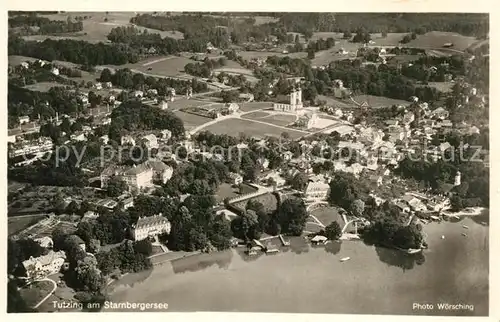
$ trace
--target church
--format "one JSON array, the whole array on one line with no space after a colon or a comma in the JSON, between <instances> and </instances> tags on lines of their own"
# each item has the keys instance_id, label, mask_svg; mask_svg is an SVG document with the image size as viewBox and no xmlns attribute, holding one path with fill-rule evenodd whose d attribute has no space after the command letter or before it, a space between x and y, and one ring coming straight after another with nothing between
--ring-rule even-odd
<instances>
[{"instance_id":1,"label":"church","mask_svg":"<svg viewBox=\"0 0 500 322\"><path fill-rule=\"evenodd\" d=\"M294 87L291 93L289 94L290 98L290 103L288 104L273 103L273 109L276 111L291 112L295 112L303 108L302 97L302 91L300 87L296 88Z\"/></svg>"}]
</instances>

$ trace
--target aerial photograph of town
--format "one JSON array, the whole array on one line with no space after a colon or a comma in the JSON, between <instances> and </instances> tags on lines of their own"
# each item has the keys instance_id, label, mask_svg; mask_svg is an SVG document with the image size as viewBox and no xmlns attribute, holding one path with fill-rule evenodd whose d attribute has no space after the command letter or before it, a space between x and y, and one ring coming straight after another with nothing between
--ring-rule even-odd
<instances>
[{"instance_id":1,"label":"aerial photograph of town","mask_svg":"<svg viewBox=\"0 0 500 322\"><path fill-rule=\"evenodd\" d=\"M128 12L8 11L7 152L7 312L234 312L478 316L489 315L489 204L490 200L489 143L489 13L233 12Z\"/></svg>"}]
</instances>

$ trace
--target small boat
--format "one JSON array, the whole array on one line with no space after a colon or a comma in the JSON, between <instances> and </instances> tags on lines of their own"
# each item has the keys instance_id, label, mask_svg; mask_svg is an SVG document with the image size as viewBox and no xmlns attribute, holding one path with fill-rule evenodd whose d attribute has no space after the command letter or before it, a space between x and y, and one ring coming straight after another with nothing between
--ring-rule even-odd
<instances>
[{"instance_id":1,"label":"small boat","mask_svg":"<svg viewBox=\"0 0 500 322\"><path fill-rule=\"evenodd\" d=\"M431 215L433 216L430 216L431 219L435 220L439 220L441 219L437 216Z\"/></svg>"},{"instance_id":2,"label":"small boat","mask_svg":"<svg viewBox=\"0 0 500 322\"><path fill-rule=\"evenodd\" d=\"M466 233L462 233L462 236L467 237L467 234Z\"/></svg>"},{"instance_id":3,"label":"small boat","mask_svg":"<svg viewBox=\"0 0 500 322\"><path fill-rule=\"evenodd\" d=\"M350 257L345 257L339 260L342 262L344 262L350 260Z\"/></svg>"},{"instance_id":4,"label":"small boat","mask_svg":"<svg viewBox=\"0 0 500 322\"><path fill-rule=\"evenodd\" d=\"M421 252L422 250L421 248L417 249L411 249L411 248L407 250L408 255L409 254L413 254Z\"/></svg>"},{"instance_id":5,"label":"small boat","mask_svg":"<svg viewBox=\"0 0 500 322\"><path fill-rule=\"evenodd\" d=\"M441 239L445 239L445 236L443 235L442 234Z\"/></svg>"},{"instance_id":6,"label":"small boat","mask_svg":"<svg viewBox=\"0 0 500 322\"><path fill-rule=\"evenodd\" d=\"M465 225L463 225L461 226L465 229L468 229L469 227Z\"/></svg>"}]
</instances>

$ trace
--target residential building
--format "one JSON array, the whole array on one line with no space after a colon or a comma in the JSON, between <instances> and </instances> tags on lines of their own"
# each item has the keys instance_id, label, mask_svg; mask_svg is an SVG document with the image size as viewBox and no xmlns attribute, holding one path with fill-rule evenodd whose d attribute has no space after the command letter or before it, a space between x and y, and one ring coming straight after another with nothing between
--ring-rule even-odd
<instances>
[{"instance_id":1,"label":"residential building","mask_svg":"<svg viewBox=\"0 0 500 322\"><path fill-rule=\"evenodd\" d=\"M112 88L113 87L112 82L108 82L110 81L106 82L104 83L106 84L104 84L106 88Z\"/></svg>"},{"instance_id":2,"label":"residential building","mask_svg":"<svg viewBox=\"0 0 500 322\"><path fill-rule=\"evenodd\" d=\"M20 125L27 123L31 122L30 121L30 120L29 116L20 116L18 119L19 124L22 124Z\"/></svg>"},{"instance_id":3,"label":"residential building","mask_svg":"<svg viewBox=\"0 0 500 322\"><path fill-rule=\"evenodd\" d=\"M405 202L399 201L397 201L393 203L401 210L401 211L405 213L409 213L411 209L410 208Z\"/></svg>"},{"instance_id":4,"label":"residential building","mask_svg":"<svg viewBox=\"0 0 500 322\"><path fill-rule=\"evenodd\" d=\"M113 166L106 168L101 174L101 188L106 188L109 180L112 176L116 176L120 178L125 181L128 186L130 190L142 190L151 187L153 184L153 171L151 167L145 163L129 168Z\"/></svg>"},{"instance_id":5,"label":"residential building","mask_svg":"<svg viewBox=\"0 0 500 322\"><path fill-rule=\"evenodd\" d=\"M94 212L95 211L86 211L83 216L81 221L91 221L97 219L99 216L99 214Z\"/></svg>"},{"instance_id":6,"label":"residential building","mask_svg":"<svg viewBox=\"0 0 500 322\"><path fill-rule=\"evenodd\" d=\"M161 139L167 141L172 137L172 135L171 131L167 130L163 130L159 133L161 133Z\"/></svg>"},{"instance_id":7,"label":"residential building","mask_svg":"<svg viewBox=\"0 0 500 322\"><path fill-rule=\"evenodd\" d=\"M306 199L309 200L324 200L327 198L329 191L330 185L325 182L317 181L319 182L309 182L304 193Z\"/></svg>"},{"instance_id":8,"label":"residential building","mask_svg":"<svg viewBox=\"0 0 500 322\"><path fill-rule=\"evenodd\" d=\"M39 243L41 247L46 248L53 248L53 242L52 238L48 237L49 236L45 236L43 237L32 239L36 242Z\"/></svg>"},{"instance_id":9,"label":"residential building","mask_svg":"<svg viewBox=\"0 0 500 322\"><path fill-rule=\"evenodd\" d=\"M161 234L166 233L170 233L171 225L169 221L160 214L147 217L140 217L137 222L132 228L132 236L135 241L137 241L152 237L156 237Z\"/></svg>"},{"instance_id":10,"label":"residential building","mask_svg":"<svg viewBox=\"0 0 500 322\"><path fill-rule=\"evenodd\" d=\"M126 135L121 137L121 144L122 146L126 145L130 145L135 146L136 144L135 139L131 136Z\"/></svg>"},{"instance_id":11,"label":"residential building","mask_svg":"<svg viewBox=\"0 0 500 322\"><path fill-rule=\"evenodd\" d=\"M144 96L144 92L139 90L135 91L134 90L133 96L134 94L134 97L142 99Z\"/></svg>"},{"instance_id":12,"label":"residential building","mask_svg":"<svg viewBox=\"0 0 500 322\"><path fill-rule=\"evenodd\" d=\"M95 84L94 83L94 88L97 90L101 90L103 88L102 83L98 82Z\"/></svg>"},{"instance_id":13,"label":"residential building","mask_svg":"<svg viewBox=\"0 0 500 322\"><path fill-rule=\"evenodd\" d=\"M23 261L23 265L26 271L27 279L41 279L46 277L46 276L58 273L63 265L66 259L66 255L64 251L55 252L51 251L46 255L41 256L35 258L31 257L27 260Z\"/></svg>"},{"instance_id":14,"label":"residential building","mask_svg":"<svg viewBox=\"0 0 500 322\"><path fill-rule=\"evenodd\" d=\"M60 73L58 68L55 67L51 69L51 73L54 75L58 76L59 74Z\"/></svg>"},{"instance_id":15,"label":"residential building","mask_svg":"<svg viewBox=\"0 0 500 322\"><path fill-rule=\"evenodd\" d=\"M243 182L243 178L240 174L231 172L229 175L230 183L234 185L237 185Z\"/></svg>"},{"instance_id":16,"label":"residential building","mask_svg":"<svg viewBox=\"0 0 500 322\"><path fill-rule=\"evenodd\" d=\"M26 62L21 62L20 64L23 68L28 69L29 69L29 63L25 61Z\"/></svg>"},{"instance_id":17,"label":"residential building","mask_svg":"<svg viewBox=\"0 0 500 322\"><path fill-rule=\"evenodd\" d=\"M154 134L150 134L143 137L142 138L142 142L148 150L149 149L158 149L159 146L157 138Z\"/></svg>"},{"instance_id":18,"label":"residential building","mask_svg":"<svg viewBox=\"0 0 500 322\"><path fill-rule=\"evenodd\" d=\"M160 182L163 184L167 182L172 177L173 173L173 168L161 161L148 161L144 163L151 168L153 172L153 180L156 181Z\"/></svg>"},{"instance_id":19,"label":"residential building","mask_svg":"<svg viewBox=\"0 0 500 322\"><path fill-rule=\"evenodd\" d=\"M448 118L449 116L449 112L445 109L443 107L439 107L429 113L432 118L439 119L443 120Z\"/></svg>"}]
</instances>

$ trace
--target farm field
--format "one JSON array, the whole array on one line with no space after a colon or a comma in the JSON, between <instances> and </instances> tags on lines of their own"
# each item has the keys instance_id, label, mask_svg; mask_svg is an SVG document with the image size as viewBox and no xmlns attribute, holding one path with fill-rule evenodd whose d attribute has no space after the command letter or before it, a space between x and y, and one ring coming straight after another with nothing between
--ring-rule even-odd
<instances>
[{"instance_id":1,"label":"farm field","mask_svg":"<svg viewBox=\"0 0 500 322\"><path fill-rule=\"evenodd\" d=\"M212 119L192 114L181 111L174 111L173 113L179 117L184 123L184 127L188 130L208 122Z\"/></svg>"},{"instance_id":2,"label":"farm field","mask_svg":"<svg viewBox=\"0 0 500 322\"><path fill-rule=\"evenodd\" d=\"M364 103L362 102L367 102L370 107L376 108L385 107L389 107L393 105L410 105L409 101L402 100L389 98L380 96L366 95L358 95L353 97L354 101L355 101L360 104Z\"/></svg>"},{"instance_id":3,"label":"farm field","mask_svg":"<svg viewBox=\"0 0 500 322\"><path fill-rule=\"evenodd\" d=\"M133 17L138 13L134 12L72 12L70 13L61 13L46 15L43 16L53 20L66 20L69 16L73 17L82 16L87 16L91 17L83 21L83 31L77 33L69 34L62 36L55 36L37 35L24 37L24 39L29 40L42 41L47 38L54 39L69 39L82 40L90 42L108 42L107 36L112 29L121 26L132 26L129 19ZM183 39L184 35L179 31L163 31L137 26L135 27L142 31L146 30L151 33L156 33L161 35L161 37L169 37L177 39Z\"/></svg>"},{"instance_id":4,"label":"farm field","mask_svg":"<svg viewBox=\"0 0 500 322\"><path fill-rule=\"evenodd\" d=\"M240 119L228 119L209 126L204 129L216 134L225 134L235 136L242 132L249 136L256 136L261 137L270 136L279 137L283 132L287 132L292 139L298 138L306 134L305 132L301 132L294 130L290 129L286 129L269 125L254 122L250 120Z\"/></svg>"}]
</instances>

